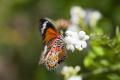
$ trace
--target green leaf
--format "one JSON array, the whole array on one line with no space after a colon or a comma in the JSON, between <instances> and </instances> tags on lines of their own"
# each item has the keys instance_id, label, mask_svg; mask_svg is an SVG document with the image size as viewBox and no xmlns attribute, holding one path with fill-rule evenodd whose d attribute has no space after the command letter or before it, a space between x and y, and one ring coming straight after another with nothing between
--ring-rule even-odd
<instances>
[{"instance_id":1,"label":"green leaf","mask_svg":"<svg viewBox=\"0 0 120 80\"><path fill-rule=\"evenodd\" d=\"M104 56L105 53L102 47L98 46L94 46L93 49L95 53L99 56Z\"/></svg>"},{"instance_id":2,"label":"green leaf","mask_svg":"<svg viewBox=\"0 0 120 80\"><path fill-rule=\"evenodd\" d=\"M87 67L91 66L93 63L93 59L91 59L91 58L87 56L84 60L84 65Z\"/></svg>"},{"instance_id":3,"label":"green leaf","mask_svg":"<svg viewBox=\"0 0 120 80\"><path fill-rule=\"evenodd\" d=\"M111 74L107 76L110 80L120 80L120 75L115 74Z\"/></svg>"}]
</instances>

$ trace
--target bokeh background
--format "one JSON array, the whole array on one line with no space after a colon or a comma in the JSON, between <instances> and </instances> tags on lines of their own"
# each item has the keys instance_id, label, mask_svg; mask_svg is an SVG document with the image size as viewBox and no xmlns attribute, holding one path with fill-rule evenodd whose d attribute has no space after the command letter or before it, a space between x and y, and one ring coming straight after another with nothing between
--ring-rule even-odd
<instances>
[{"instance_id":1,"label":"bokeh background","mask_svg":"<svg viewBox=\"0 0 120 80\"><path fill-rule=\"evenodd\" d=\"M75 51L74 53L68 52L70 53L64 64L65 65L71 66L75 66L77 65L81 66L81 71L80 73L84 74L83 80L120 80L120 39L119 35L120 36L119 32L118 32L116 37L116 26L118 26L117 31L118 31L120 24L120 0L0 0L0 80L62 80L64 79L62 75L61 76L60 71L48 71L44 66L40 65L38 65L39 58L41 53L43 49L41 38L39 30L39 19L42 17L48 17L52 19L57 20L62 18L70 20L70 8L73 6L80 6L83 8L87 9L89 8L97 10L102 13L102 19L98 22L97 27L94 27L94 31L98 30L98 26L106 36L104 37L100 36L101 39L91 41L91 42L88 49L87 50L79 51ZM105 37L108 36L111 38L109 40ZM89 31L89 33L87 34L93 33Z\"/></svg>"}]
</instances>

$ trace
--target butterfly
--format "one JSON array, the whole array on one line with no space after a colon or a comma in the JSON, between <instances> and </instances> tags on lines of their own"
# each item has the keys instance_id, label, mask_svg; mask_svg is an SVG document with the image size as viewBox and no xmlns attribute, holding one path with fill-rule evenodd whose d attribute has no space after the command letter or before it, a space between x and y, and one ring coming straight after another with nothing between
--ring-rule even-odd
<instances>
[{"instance_id":1,"label":"butterfly","mask_svg":"<svg viewBox=\"0 0 120 80\"><path fill-rule=\"evenodd\" d=\"M39 28L42 38L44 49L41 55L40 62L39 60L39 64L44 64L47 68L47 69L51 70L57 68L59 64L63 62L66 57L66 50L64 41L63 37L64 39L63 35L61 35L55 27L55 26L51 20L46 18L42 18L41 20L40 18L40 24Z\"/></svg>"}]
</instances>

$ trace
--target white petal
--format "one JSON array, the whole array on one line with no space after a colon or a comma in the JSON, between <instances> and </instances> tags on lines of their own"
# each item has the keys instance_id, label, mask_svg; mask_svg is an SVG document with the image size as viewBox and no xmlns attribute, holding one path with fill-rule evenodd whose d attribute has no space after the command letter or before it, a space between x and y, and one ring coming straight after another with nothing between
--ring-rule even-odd
<instances>
[{"instance_id":1,"label":"white petal","mask_svg":"<svg viewBox=\"0 0 120 80\"><path fill-rule=\"evenodd\" d=\"M80 69L80 66L76 66L75 69L77 72L80 71L81 67Z\"/></svg>"},{"instance_id":2,"label":"white petal","mask_svg":"<svg viewBox=\"0 0 120 80\"><path fill-rule=\"evenodd\" d=\"M101 13L97 11L95 11L92 13L94 18L96 19L94 20L99 20L101 17Z\"/></svg>"},{"instance_id":3,"label":"white petal","mask_svg":"<svg viewBox=\"0 0 120 80\"><path fill-rule=\"evenodd\" d=\"M84 40L88 40L89 38L89 36L87 35L85 35Z\"/></svg>"},{"instance_id":4,"label":"white petal","mask_svg":"<svg viewBox=\"0 0 120 80\"><path fill-rule=\"evenodd\" d=\"M81 43L80 45L79 43L75 45L75 48L81 51L83 48L81 47Z\"/></svg>"},{"instance_id":5,"label":"white petal","mask_svg":"<svg viewBox=\"0 0 120 80\"><path fill-rule=\"evenodd\" d=\"M73 45L66 45L67 50L71 50L73 52L75 49Z\"/></svg>"},{"instance_id":6,"label":"white petal","mask_svg":"<svg viewBox=\"0 0 120 80\"><path fill-rule=\"evenodd\" d=\"M70 36L68 36L64 38L65 43L69 45L72 44L76 43L75 42L75 39Z\"/></svg>"},{"instance_id":7,"label":"white petal","mask_svg":"<svg viewBox=\"0 0 120 80\"><path fill-rule=\"evenodd\" d=\"M84 31L80 31L79 34L79 38L80 40L84 40L86 33Z\"/></svg>"},{"instance_id":8,"label":"white petal","mask_svg":"<svg viewBox=\"0 0 120 80\"><path fill-rule=\"evenodd\" d=\"M73 7L72 7L70 11L71 15L72 16L76 15L82 17L82 18L85 17L85 11L79 6L75 6Z\"/></svg>"},{"instance_id":9,"label":"white petal","mask_svg":"<svg viewBox=\"0 0 120 80\"><path fill-rule=\"evenodd\" d=\"M65 72L69 71L68 70L68 67L66 66L64 66L62 71Z\"/></svg>"},{"instance_id":10,"label":"white petal","mask_svg":"<svg viewBox=\"0 0 120 80\"><path fill-rule=\"evenodd\" d=\"M79 33L79 37L80 36L87 34L83 31L80 31Z\"/></svg>"},{"instance_id":11,"label":"white petal","mask_svg":"<svg viewBox=\"0 0 120 80\"><path fill-rule=\"evenodd\" d=\"M87 46L87 43L84 41L81 42L81 47L84 48L88 47Z\"/></svg>"}]
</instances>

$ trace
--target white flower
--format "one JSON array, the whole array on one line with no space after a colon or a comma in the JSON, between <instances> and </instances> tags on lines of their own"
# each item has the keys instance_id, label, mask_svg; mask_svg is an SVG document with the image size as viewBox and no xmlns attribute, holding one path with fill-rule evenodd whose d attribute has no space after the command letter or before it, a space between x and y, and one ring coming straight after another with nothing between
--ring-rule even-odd
<instances>
[{"instance_id":1,"label":"white flower","mask_svg":"<svg viewBox=\"0 0 120 80\"><path fill-rule=\"evenodd\" d=\"M69 67L65 66L63 68L63 73L64 73L68 72L68 68Z\"/></svg>"},{"instance_id":2,"label":"white flower","mask_svg":"<svg viewBox=\"0 0 120 80\"><path fill-rule=\"evenodd\" d=\"M85 11L79 6L73 6L70 11L71 15L71 16L75 16L82 17L82 19L85 15Z\"/></svg>"},{"instance_id":3,"label":"white flower","mask_svg":"<svg viewBox=\"0 0 120 80\"><path fill-rule=\"evenodd\" d=\"M95 11L91 14L90 19L90 25L92 26L96 26L96 25L99 19L100 20L101 19L101 15L100 12L96 11Z\"/></svg>"},{"instance_id":4,"label":"white flower","mask_svg":"<svg viewBox=\"0 0 120 80\"><path fill-rule=\"evenodd\" d=\"M79 34L80 41L81 40L88 40L89 38L88 34L87 36L86 33L84 31L80 31Z\"/></svg>"},{"instance_id":5,"label":"white flower","mask_svg":"<svg viewBox=\"0 0 120 80\"><path fill-rule=\"evenodd\" d=\"M65 31L66 37L64 38L65 44L66 42L66 47L67 49L72 51L72 53L75 49L82 50L87 47L86 39L87 41L89 38L88 34L87 36L86 33L84 31L80 31L79 23L81 20L85 20L87 13L87 12L80 7L79 6L75 6L73 7L72 7L70 11L71 17L71 23L68 28L66 32Z\"/></svg>"},{"instance_id":6,"label":"white flower","mask_svg":"<svg viewBox=\"0 0 120 80\"><path fill-rule=\"evenodd\" d=\"M64 66L61 72L63 76L64 74L67 78L69 75L69 68L66 66Z\"/></svg>"},{"instance_id":7,"label":"white flower","mask_svg":"<svg viewBox=\"0 0 120 80\"><path fill-rule=\"evenodd\" d=\"M76 66L75 69L77 72L81 70L80 66Z\"/></svg>"},{"instance_id":8,"label":"white flower","mask_svg":"<svg viewBox=\"0 0 120 80\"><path fill-rule=\"evenodd\" d=\"M72 53L75 49L73 45L71 44L70 44L66 45L66 47L67 49L72 51Z\"/></svg>"},{"instance_id":9,"label":"white flower","mask_svg":"<svg viewBox=\"0 0 120 80\"><path fill-rule=\"evenodd\" d=\"M79 6L73 6L70 10L71 19L71 23L74 24L80 25L79 24L80 20L81 21L85 23L86 25L91 26L96 26L97 22L101 19L102 16L100 12L95 10L88 9L86 10Z\"/></svg>"},{"instance_id":10,"label":"white flower","mask_svg":"<svg viewBox=\"0 0 120 80\"><path fill-rule=\"evenodd\" d=\"M74 24L79 24L79 21L82 17L82 20L85 16L85 12L81 7L77 6L73 6L70 11L71 17L71 22Z\"/></svg>"},{"instance_id":11,"label":"white flower","mask_svg":"<svg viewBox=\"0 0 120 80\"><path fill-rule=\"evenodd\" d=\"M84 50L82 49L87 47L86 39L87 41L89 38L88 34L87 36L86 33L83 31L78 32L67 30L66 33L66 38L65 36L64 40L66 44L66 47L67 49L72 51L72 53L75 49L75 48L79 50Z\"/></svg>"},{"instance_id":12,"label":"white flower","mask_svg":"<svg viewBox=\"0 0 120 80\"><path fill-rule=\"evenodd\" d=\"M82 79L80 75L78 76L77 74L80 70L80 66L76 66L74 69L72 66L64 66L61 72L62 75L64 75L65 80L73 80L71 79L75 80L79 79L80 80Z\"/></svg>"},{"instance_id":13,"label":"white flower","mask_svg":"<svg viewBox=\"0 0 120 80\"><path fill-rule=\"evenodd\" d=\"M74 68L70 66L68 67L69 66L64 66L61 72L61 74L65 76L66 79L70 77L71 75L72 74L73 74L75 70L74 69Z\"/></svg>"},{"instance_id":14,"label":"white flower","mask_svg":"<svg viewBox=\"0 0 120 80\"><path fill-rule=\"evenodd\" d=\"M78 43L74 44L76 49L82 51L80 50L84 50L83 49L81 45L81 41L77 41L77 42Z\"/></svg>"},{"instance_id":15,"label":"white flower","mask_svg":"<svg viewBox=\"0 0 120 80\"><path fill-rule=\"evenodd\" d=\"M82 80L82 77L80 76L73 76L67 79L68 80Z\"/></svg>"},{"instance_id":16,"label":"white flower","mask_svg":"<svg viewBox=\"0 0 120 80\"><path fill-rule=\"evenodd\" d=\"M84 18L86 24L90 26L96 26L97 22L101 19L102 16L100 12L98 11L86 10L86 14Z\"/></svg>"},{"instance_id":17,"label":"white flower","mask_svg":"<svg viewBox=\"0 0 120 80\"><path fill-rule=\"evenodd\" d=\"M86 48L87 47L87 43L85 41L81 41L81 46L82 48Z\"/></svg>"}]
</instances>

